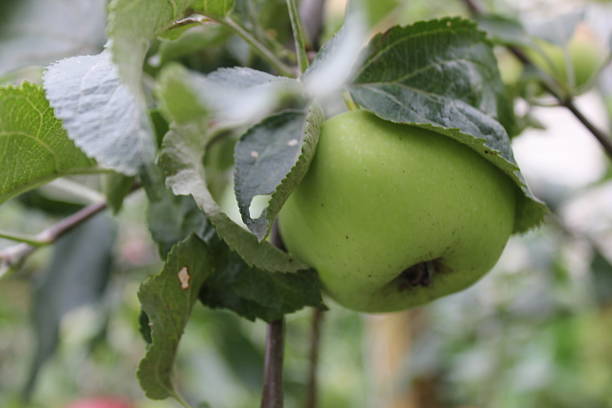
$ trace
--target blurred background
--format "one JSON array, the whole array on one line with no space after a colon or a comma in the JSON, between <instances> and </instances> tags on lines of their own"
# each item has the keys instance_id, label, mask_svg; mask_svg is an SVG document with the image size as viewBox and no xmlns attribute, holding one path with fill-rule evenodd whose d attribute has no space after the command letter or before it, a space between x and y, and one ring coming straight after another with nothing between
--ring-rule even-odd
<instances>
[{"instance_id":1,"label":"blurred background","mask_svg":"<svg viewBox=\"0 0 612 408\"><path fill-rule=\"evenodd\" d=\"M552 211L544 226L525 235L512 238L496 268L472 288L418 309L390 315L366 316L343 309L329 300L323 328L320 365L321 407L431 408L444 407L534 407L587 408L612 407L612 168L597 142L567 110L554 104L501 46L497 51L500 69L510 95L515 96L520 128L513 140L516 158L536 196L546 201ZM103 213L60 241L56 247L39 250L19 271L0 280L0 407L66 408L83 398L112 397L124 405L72 405L76 408L149 408L178 406L173 401L152 402L143 397L134 373L146 347L139 331L138 284L162 267L147 227L144 193L130 195L118 217ZM244 321L230 312L206 310L198 304L181 344L176 371L179 386L188 399L215 408L257 407L261 388L265 323ZM44 65L66 56L97 53L105 43L105 0L0 0L0 83L39 82ZM568 82L579 107L596 125L609 131L612 115L612 68L609 57L612 46L612 1L491 0L480 2L489 11L520 20L533 34L544 36L551 27L568 29L568 54L579 53L572 66L575 77ZM105 185L95 177L59 180L0 206L0 229L33 235L86 204L99 200ZM250 56L242 40L189 30L177 39L165 39L153 46L146 68L153 74L157 65L174 60L205 73L217 67L248 64ZM461 0L372 0L367 3L372 30L448 15L468 15ZM306 387L310 310L288 315L286 361L286 407L302 407ZM327 0L323 38L329 38L342 22L345 1ZM263 24L281 40L286 27L277 27L272 17ZM284 0L256 0L258 4L283 10ZM227 211L233 212L231 197L224 200ZM0 239L0 250L15 244ZM98 246L91 252L84 243L93 241ZM595 60L590 70L578 65Z\"/></svg>"}]
</instances>

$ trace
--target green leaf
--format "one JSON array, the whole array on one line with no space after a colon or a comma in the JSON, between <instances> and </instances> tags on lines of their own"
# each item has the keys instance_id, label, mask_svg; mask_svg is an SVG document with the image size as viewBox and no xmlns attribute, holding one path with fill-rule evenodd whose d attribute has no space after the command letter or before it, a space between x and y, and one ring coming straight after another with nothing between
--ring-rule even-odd
<instances>
[{"instance_id":1,"label":"green leaf","mask_svg":"<svg viewBox=\"0 0 612 408\"><path fill-rule=\"evenodd\" d=\"M46 361L54 355L60 340L59 333L62 320L67 313L83 305L91 305L101 301L108 283L111 271L112 255L115 239L115 227L109 218L104 216L96 216L59 240L54 247L53 257L49 266L36 278L32 297L33 305L32 319L37 342L36 349L25 388L23 394L28 395L33 392L40 371Z\"/></svg>"},{"instance_id":2,"label":"green leaf","mask_svg":"<svg viewBox=\"0 0 612 408\"><path fill-rule=\"evenodd\" d=\"M142 92L141 87L142 67L146 53L152 40L172 25L172 23L183 16L186 10L191 4L193 0L113 0L109 7L108 30L108 36L112 43L111 47L113 59L118 68L119 76L133 93L140 97Z\"/></svg>"},{"instance_id":3,"label":"green leaf","mask_svg":"<svg viewBox=\"0 0 612 408\"><path fill-rule=\"evenodd\" d=\"M193 6L194 9L209 17L216 19L221 19L229 14L233 9L235 5L235 0L195 0Z\"/></svg>"},{"instance_id":4,"label":"green leaf","mask_svg":"<svg viewBox=\"0 0 612 408\"><path fill-rule=\"evenodd\" d=\"M113 172L113 173L106 175L104 182L104 190L107 200L108 206L115 215L119 213L123 205L124 200L130 192L134 183L134 177L123 176L122 174Z\"/></svg>"},{"instance_id":5,"label":"green leaf","mask_svg":"<svg viewBox=\"0 0 612 408\"><path fill-rule=\"evenodd\" d=\"M104 43L105 35L106 0L74 0L68 1L46 0L17 0L11 2L4 0L0 12L0 74L16 69L34 65L45 65L62 58L74 55L98 52Z\"/></svg>"},{"instance_id":6,"label":"green leaf","mask_svg":"<svg viewBox=\"0 0 612 408\"><path fill-rule=\"evenodd\" d=\"M83 154L66 135L61 123L54 115L41 87L25 83L20 87L0 88L0 204L11 197L56 178L68 175L90 172L94 163Z\"/></svg>"},{"instance_id":7,"label":"green leaf","mask_svg":"<svg viewBox=\"0 0 612 408\"><path fill-rule=\"evenodd\" d=\"M177 38L173 39L162 38L159 49L160 63L163 66L169 62L197 52L204 52L224 44L230 37L231 32L227 26L216 23L211 22L202 24L191 27L180 34Z\"/></svg>"},{"instance_id":8,"label":"green leaf","mask_svg":"<svg viewBox=\"0 0 612 408\"><path fill-rule=\"evenodd\" d=\"M246 132L235 147L235 185L236 195L242 219L261 242L269 233L275 218L286 200L305 175L315 152L324 115L318 107L313 106L306 115L301 111L288 111L269 117ZM250 209L253 198L260 195L272 195L268 206L259 217L251 218Z\"/></svg>"},{"instance_id":9,"label":"green leaf","mask_svg":"<svg viewBox=\"0 0 612 408\"><path fill-rule=\"evenodd\" d=\"M138 368L138 377L145 394L152 399L162 399L173 397L182 402L173 384L172 373L180 339L186 326L202 285L213 269L207 246L197 236L191 236L173 248L162 271L146 280L141 286L138 295L144 311L150 322L152 342Z\"/></svg>"},{"instance_id":10,"label":"green leaf","mask_svg":"<svg viewBox=\"0 0 612 408\"><path fill-rule=\"evenodd\" d=\"M158 245L160 255L162 259L166 258L171 248L179 242L194 234L205 241L211 227L204 214L197 206L191 197L173 195L165 185L163 176L160 169L155 166L150 166L141 172L141 179L149 201L147 209L147 223L153 239Z\"/></svg>"},{"instance_id":11,"label":"green leaf","mask_svg":"<svg viewBox=\"0 0 612 408\"><path fill-rule=\"evenodd\" d=\"M514 159L507 132L497 119L510 126L512 115L503 93L503 87L491 47L486 41L483 33L477 30L474 23L456 18L417 23L411 26L394 28L373 38L367 49L365 61L350 89L354 101L364 109L370 111L385 120L417 126L443 134L467 145L503 171L520 187L523 196L518 205L515 232L523 232L541 223L547 208L529 190Z\"/></svg>"},{"instance_id":12,"label":"green leaf","mask_svg":"<svg viewBox=\"0 0 612 408\"><path fill-rule=\"evenodd\" d=\"M46 72L44 79L45 90L57 117L62 120L70 138L87 154L97 160L101 165L127 175L135 175L142 166L153 161L155 149L152 129L148 115L144 107L133 94L121 81L109 53L107 51L94 56L84 56L68 58L50 66Z\"/></svg>"},{"instance_id":13,"label":"green leaf","mask_svg":"<svg viewBox=\"0 0 612 408\"><path fill-rule=\"evenodd\" d=\"M485 14L477 17L478 27L485 31L491 40L499 44L507 45L532 46L532 41L529 35L522 25L520 21L509 17L495 14Z\"/></svg>"},{"instance_id":14,"label":"green leaf","mask_svg":"<svg viewBox=\"0 0 612 408\"><path fill-rule=\"evenodd\" d=\"M164 116L169 122L173 121L179 124L188 123L194 121L204 120L209 116L208 109L205 103L201 101L197 92L199 84L203 77L193 74L182 66L177 64L171 64L164 68L159 76L156 88L156 93L158 97L161 111Z\"/></svg>"},{"instance_id":15,"label":"green leaf","mask_svg":"<svg viewBox=\"0 0 612 408\"><path fill-rule=\"evenodd\" d=\"M212 197L206 185L205 170L203 164L203 157L206 142L202 136L206 131L206 126L194 124L174 128L165 138L159 160L159 164L166 174L166 183L176 195L192 195L196 203L206 214L221 238L244 259L247 264L271 272L294 272L302 270L309 268L287 254L274 247L266 241L258 242L256 237L232 221L219 207Z\"/></svg>"},{"instance_id":16,"label":"green leaf","mask_svg":"<svg viewBox=\"0 0 612 408\"><path fill-rule=\"evenodd\" d=\"M226 308L249 320L261 319L268 322L280 319L286 314L294 312L306 306L323 307L320 284L315 271L311 269L292 273L270 273L247 265L237 254L233 252L222 242L214 243L215 262L215 273L205 282L200 295L200 300L207 306L214 308Z\"/></svg>"}]
</instances>

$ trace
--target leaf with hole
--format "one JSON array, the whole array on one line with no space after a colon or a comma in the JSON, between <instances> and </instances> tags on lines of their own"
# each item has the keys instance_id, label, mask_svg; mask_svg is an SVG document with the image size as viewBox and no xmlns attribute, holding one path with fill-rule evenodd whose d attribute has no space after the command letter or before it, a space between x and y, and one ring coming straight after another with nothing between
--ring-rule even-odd
<instances>
[{"instance_id":1,"label":"leaf with hole","mask_svg":"<svg viewBox=\"0 0 612 408\"><path fill-rule=\"evenodd\" d=\"M242 219L250 230L262 241L269 233L274 220L286 200L305 175L316 150L321 124L324 118L323 113L317 106L312 106L306 114L301 111L287 111L269 117L246 132L235 147L235 191ZM251 214L254 197L270 195L269 202L261 215Z\"/></svg>"}]
</instances>

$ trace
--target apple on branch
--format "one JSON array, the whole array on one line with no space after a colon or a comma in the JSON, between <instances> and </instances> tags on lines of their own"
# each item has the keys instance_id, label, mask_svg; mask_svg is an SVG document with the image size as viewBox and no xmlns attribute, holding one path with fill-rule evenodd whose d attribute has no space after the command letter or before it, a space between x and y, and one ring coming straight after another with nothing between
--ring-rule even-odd
<instances>
[{"instance_id":1,"label":"apple on branch","mask_svg":"<svg viewBox=\"0 0 612 408\"><path fill-rule=\"evenodd\" d=\"M413 126L390 123L364 111L350 111L324 122L316 154L307 175L290 197L280 213L280 230L288 250L297 257L317 269L327 293L339 303L354 310L373 313L395 311L423 304L439 297L462 290L475 282L495 265L513 231L518 191L513 181L500 170L468 147L445 136Z\"/></svg>"}]
</instances>

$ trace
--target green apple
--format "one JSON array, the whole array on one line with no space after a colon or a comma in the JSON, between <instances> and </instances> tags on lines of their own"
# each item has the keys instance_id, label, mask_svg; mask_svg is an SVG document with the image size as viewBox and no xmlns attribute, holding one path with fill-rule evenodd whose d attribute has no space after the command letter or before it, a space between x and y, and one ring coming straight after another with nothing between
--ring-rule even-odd
<instances>
[{"instance_id":1,"label":"green apple","mask_svg":"<svg viewBox=\"0 0 612 408\"><path fill-rule=\"evenodd\" d=\"M445 136L418 128L384 121L365 111L352 111L337 116L325 122L315 156L307 175L289 198L280 214L280 230L289 252L316 269L328 294L344 307L371 313L395 311L419 305L468 287L494 266L513 231L518 190L509 177L468 147Z\"/></svg>"}]
</instances>

